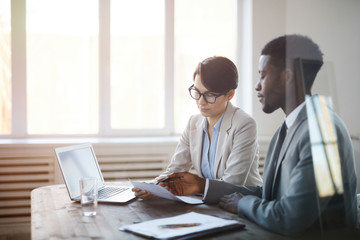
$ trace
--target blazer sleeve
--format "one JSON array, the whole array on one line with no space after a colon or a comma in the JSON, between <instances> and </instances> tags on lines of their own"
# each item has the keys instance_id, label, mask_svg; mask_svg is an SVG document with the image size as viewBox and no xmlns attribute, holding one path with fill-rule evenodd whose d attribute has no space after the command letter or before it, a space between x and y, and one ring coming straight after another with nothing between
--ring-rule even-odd
<instances>
[{"instance_id":1,"label":"blazer sleeve","mask_svg":"<svg viewBox=\"0 0 360 240\"><path fill-rule=\"evenodd\" d=\"M258 153L257 130L256 121L239 109L235 113L232 122L232 124L227 141L224 145L225 149L222 161L225 163L224 171L218 180L220 180L235 184L239 184L249 186L262 186L262 180L258 168L258 161L259 157Z\"/></svg>"},{"instance_id":2,"label":"blazer sleeve","mask_svg":"<svg viewBox=\"0 0 360 240\"><path fill-rule=\"evenodd\" d=\"M193 123L193 118L195 117L191 116L189 120L187 125L179 141L174 154L169 165L168 165L166 170L162 174L158 176L155 180L160 179L166 177L166 175L171 174L175 172L182 172L189 171L192 166L191 156L190 151L190 135L191 127Z\"/></svg>"}]
</instances>

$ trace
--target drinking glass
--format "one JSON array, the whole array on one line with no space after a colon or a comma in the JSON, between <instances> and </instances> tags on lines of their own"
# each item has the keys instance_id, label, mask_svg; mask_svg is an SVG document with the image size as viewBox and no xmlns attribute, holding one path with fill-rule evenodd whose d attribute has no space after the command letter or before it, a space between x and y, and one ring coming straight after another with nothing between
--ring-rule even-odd
<instances>
[{"instance_id":1,"label":"drinking glass","mask_svg":"<svg viewBox=\"0 0 360 240\"><path fill-rule=\"evenodd\" d=\"M95 216L98 202L97 201L98 194L97 183L97 178L93 177L88 177L84 178L80 178L80 184L81 200L82 212L84 216Z\"/></svg>"}]
</instances>

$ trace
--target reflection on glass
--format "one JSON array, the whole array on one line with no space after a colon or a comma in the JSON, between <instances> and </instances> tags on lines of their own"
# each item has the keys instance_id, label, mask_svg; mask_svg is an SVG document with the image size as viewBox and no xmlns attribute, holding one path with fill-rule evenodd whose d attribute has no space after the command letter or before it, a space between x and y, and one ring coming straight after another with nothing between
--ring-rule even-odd
<instances>
[{"instance_id":1,"label":"reflection on glass","mask_svg":"<svg viewBox=\"0 0 360 240\"><path fill-rule=\"evenodd\" d=\"M11 134L11 34L10 11L10 0L0 0L0 120L0 134Z\"/></svg>"},{"instance_id":2,"label":"reflection on glass","mask_svg":"<svg viewBox=\"0 0 360 240\"><path fill-rule=\"evenodd\" d=\"M343 189L340 160L336 134L332 118L331 112L329 112L329 99L323 96L311 96L307 96L306 106L307 110L311 145L315 176L317 186L320 197L325 197L332 196L335 194L343 194Z\"/></svg>"},{"instance_id":3,"label":"reflection on glass","mask_svg":"<svg viewBox=\"0 0 360 240\"><path fill-rule=\"evenodd\" d=\"M164 107L165 103L164 70L165 25L164 21L165 17L164 1L152 0L116 0L111 2L111 17L110 21L111 31L111 58L110 63L111 95L111 128L116 129L138 129L155 128L159 129L165 127L165 111Z\"/></svg>"},{"instance_id":4,"label":"reflection on glass","mask_svg":"<svg viewBox=\"0 0 360 240\"><path fill-rule=\"evenodd\" d=\"M27 126L29 134L98 134L98 104L99 100L98 89L98 0L55 0L51 1L45 0L28 0L26 3L27 73Z\"/></svg>"}]
</instances>

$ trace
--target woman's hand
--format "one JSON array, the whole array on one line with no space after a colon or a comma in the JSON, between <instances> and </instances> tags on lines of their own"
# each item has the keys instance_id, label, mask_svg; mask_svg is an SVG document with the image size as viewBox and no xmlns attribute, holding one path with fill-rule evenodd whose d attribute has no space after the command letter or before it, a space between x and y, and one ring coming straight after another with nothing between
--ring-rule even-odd
<instances>
[{"instance_id":1,"label":"woman's hand","mask_svg":"<svg viewBox=\"0 0 360 240\"><path fill-rule=\"evenodd\" d=\"M149 192L146 191L138 188L137 187L133 187L135 188L132 188L132 190L135 194L135 196L143 199L149 199L153 197L154 195Z\"/></svg>"}]
</instances>

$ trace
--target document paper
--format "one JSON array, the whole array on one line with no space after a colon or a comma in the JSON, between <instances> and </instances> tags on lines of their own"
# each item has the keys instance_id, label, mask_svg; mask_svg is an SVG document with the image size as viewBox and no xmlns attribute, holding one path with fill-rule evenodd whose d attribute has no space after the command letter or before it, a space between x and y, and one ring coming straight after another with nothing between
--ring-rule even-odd
<instances>
[{"instance_id":1,"label":"document paper","mask_svg":"<svg viewBox=\"0 0 360 240\"><path fill-rule=\"evenodd\" d=\"M136 187L147 191L157 196L168 199L177 201L181 201L190 204L202 204L203 202L202 200L197 198L185 196L177 196L173 194L164 188L159 185L148 183L133 181L130 180L131 184Z\"/></svg>"},{"instance_id":2,"label":"document paper","mask_svg":"<svg viewBox=\"0 0 360 240\"><path fill-rule=\"evenodd\" d=\"M125 231L132 232L143 236L150 237L157 239L170 239L185 235L192 236L195 234L199 235L204 235L225 230L230 227L235 229L236 228L243 228L245 225L235 220L228 220L208 215L196 213L197 212L191 212L189 213L183 214L173 217L157 219L135 224L125 226L119 229ZM189 227L171 227L167 228L166 226L172 226L176 225L178 226L190 224L196 225Z\"/></svg>"}]
</instances>

